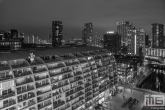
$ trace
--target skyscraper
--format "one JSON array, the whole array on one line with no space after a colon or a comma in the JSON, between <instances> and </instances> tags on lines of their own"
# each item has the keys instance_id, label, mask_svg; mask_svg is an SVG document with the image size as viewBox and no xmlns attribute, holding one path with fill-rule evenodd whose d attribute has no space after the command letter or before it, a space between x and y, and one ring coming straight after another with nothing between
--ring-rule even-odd
<instances>
[{"instance_id":1,"label":"skyscraper","mask_svg":"<svg viewBox=\"0 0 165 110\"><path fill-rule=\"evenodd\" d=\"M54 47L62 45L63 33L63 28L62 21L53 21L52 24L52 46Z\"/></svg>"},{"instance_id":2,"label":"skyscraper","mask_svg":"<svg viewBox=\"0 0 165 110\"><path fill-rule=\"evenodd\" d=\"M120 36L121 34L121 45L123 46L127 46L128 40L127 39L127 35L128 29L132 29L133 25L134 24L128 21L123 21L121 22L117 22L117 32Z\"/></svg>"},{"instance_id":3,"label":"skyscraper","mask_svg":"<svg viewBox=\"0 0 165 110\"><path fill-rule=\"evenodd\" d=\"M120 35L118 33L110 32L106 32L108 33L104 34L103 39L104 37L104 48L107 49L112 52L116 54L118 54L120 50L121 40Z\"/></svg>"},{"instance_id":4,"label":"skyscraper","mask_svg":"<svg viewBox=\"0 0 165 110\"><path fill-rule=\"evenodd\" d=\"M92 45L93 35L93 27L92 23L86 23L85 22L84 27L82 31L82 37L83 43L86 43L88 45Z\"/></svg>"},{"instance_id":5,"label":"skyscraper","mask_svg":"<svg viewBox=\"0 0 165 110\"><path fill-rule=\"evenodd\" d=\"M10 36L11 34L10 39L17 38L18 38L18 31L14 29L11 29L10 32L11 32Z\"/></svg>"},{"instance_id":6,"label":"skyscraper","mask_svg":"<svg viewBox=\"0 0 165 110\"><path fill-rule=\"evenodd\" d=\"M164 32L164 25L162 24L155 23L151 24L152 26L152 47L155 48L161 48L165 47L165 40L164 42L165 39L163 38Z\"/></svg>"}]
</instances>

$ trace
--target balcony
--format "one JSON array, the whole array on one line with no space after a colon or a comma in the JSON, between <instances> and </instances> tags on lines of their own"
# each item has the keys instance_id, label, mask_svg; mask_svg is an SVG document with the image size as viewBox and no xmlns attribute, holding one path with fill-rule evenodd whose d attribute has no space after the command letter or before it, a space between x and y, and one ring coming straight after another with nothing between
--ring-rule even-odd
<instances>
[{"instance_id":1,"label":"balcony","mask_svg":"<svg viewBox=\"0 0 165 110\"><path fill-rule=\"evenodd\" d=\"M10 99L3 102L3 108L0 109L2 109L10 106L16 104L16 100L14 99Z\"/></svg>"},{"instance_id":2,"label":"balcony","mask_svg":"<svg viewBox=\"0 0 165 110\"><path fill-rule=\"evenodd\" d=\"M85 99L85 102L87 102L92 99L92 96L88 97Z\"/></svg>"},{"instance_id":3,"label":"balcony","mask_svg":"<svg viewBox=\"0 0 165 110\"><path fill-rule=\"evenodd\" d=\"M74 76L77 76L82 74L82 72L80 71L76 71L75 73L74 71Z\"/></svg>"},{"instance_id":4,"label":"balcony","mask_svg":"<svg viewBox=\"0 0 165 110\"><path fill-rule=\"evenodd\" d=\"M39 103L40 102L48 99L51 98L51 93L50 93L43 95L39 97L37 97L37 102Z\"/></svg>"},{"instance_id":5,"label":"balcony","mask_svg":"<svg viewBox=\"0 0 165 110\"><path fill-rule=\"evenodd\" d=\"M15 77L19 77L28 75L32 74L32 72L27 70L27 71L23 69L24 70L19 70L13 71Z\"/></svg>"},{"instance_id":6,"label":"balcony","mask_svg":"<svg viewBox=\"0 0 165 110\"><path fill-rule=\"evenodd\" d=\"M46 66L38 66L36 67L32 67L32 68L34 75L35 73L39 73L42 72L47 71Z\"/></svg>"},{"instance_id":7,"label":"balcony","mask_svg":"<svg viewBox=\"0 0 165 110\"><path fill-rule=\"evenodd\" d=\"M53 109L55 109L59 107L60 107L60 106L65 104L65 101L64 101L60 99L57 101L53 102Z\"/></svg>"},{"instance_id":8,"label":"balcony","mask_svg":"<svg viewBox=\"0 0 165 110\"><path fill-rule=\"evenodd\" d=\"M92 88L90 87L88 88L86 88L85 91L86 93L92 90Z\"/></svg>"},{"instance_id":9,"label":"balcony","mask_svg":"<svg viewBox=\"0 0 165 110\"><path fill-rule=\"evenodd\" d=\"M80 76L76 76L75 78L74 76L74 80L70 80L70 83L73 83L83 79L84 78Z\"/></svg>"},{"instance_id":10,"label":"balcony","mask_svg":"<svg viewBox=\"0 0 165 110\"><path fill-rule=\"evenodd\" d=\"M51 100L48 100L42 103L38 104L38 110L39 110L47 106L52 104Z\"/></svg>"},{"instance_id":11,"label":"balcony","mask_svg":"<svg viewBox=\"0 0 165 110\"><path fill-rule=\"evenodd\" d=\"M77 61L73 61L71 62L67 61L65 62L66 66L69 66L79 64L79 62Z\"/></svg>"},{"instance_id":12,"label":"balcony","mask_svg":"<svg viewBox=\"0 0 165 110\"><path fill-rule=\"evenodd\" d=\"M87 92L89 93L85 94L85 97L87 97L93 94L91 93L93 92Z\"/></svg>"},{"instance_id":13,"label":"balcony","mask_svg":"<svg viewBox=\"0 0 165 110\"><path fill-rule=\"evenodd\" d=\"M44 79L49 78L49 75L44 73L36 75L34 75L35 81L41 80Z\"/></svg>"},{"instance_id":14,"label":"balcony","mask_svg":"<svg viewBox=\"0 0 165 110\"><path fill-rule=\"evenodd\" d=\"M51 87L49 86L42 88L38 90L37 90L36 94L37 92L37 95L40 95L45 93L51 91Z\"/></svg>"},{"instance_id":15,"label":"balcony","mask_svg":"<svg viewBox=\"0 0 165 110\"><path fill-rule=\"evenodd\" d=\"M36 88L39 88L50 84L48 80L43 80L45 81L37 82L36 83Z\"/></svg>"},{"instance_id":16,"label":"balcony","mask_svg":"<svg viewBox=\"0 0 165 110\"><path fill-rule=\"evenodd\" d=\"M92 74L88 73L84 75L84 78L90 77L91 75Z\"/></svg>"},{"instance_id":17,"label":"balcony","mask_svg":"<svg viewBox=\"0 0 165 110\"><path fill-rule=\"evenodd\" d=\"M18 96L17 99L18 97L18 102L21 102L31 98L35 97L35 93L33 92L29 92L29 93L21 95Z\"/></svg>"},{"instance_id":18,"label":"balcony","mask_svg":"<svg viewBox=\"0 0 165 110\"><path fill-rule=\"evenodd\" d=\"M17 81L20 79L16 79L16 86L18 86L32 82L33 82L33 81L32 77L27 77L23 78L23 81L19 82Z\"/></svg>"},{"instance_id":19,"label":"balcony","mask_svg":"<svg viewBox=\"0 0 165 110\"><path fill-rule=\"evenodd\" d=\"M59 82L61 83L55 84L52 86L52 90L54 90L61 87L69 84L69 82L65 82L63 83Z\"/></svg>"},{"instance_id":20,"label":"balcony","mask_svg":"<svg viewBox=\"0 0 165 110\"><path fill-rule=\"evenodd\" d=\"M45 63L49 63L54 62L61 61L61 58L56 55L52 55L54 56L46 56L40 57Z\"/></svg>"},{"instance_id":21,"label":"balcony","mask_svg":"<svg viewBox=\"0 0 165 110\"><path fill-rule=\"evenodd\" d=\"M82 63L84 63L88 61L85 59L79 59L79 62Z\"/></svg>"},{"instance_id":22,"label":"balcony","mask_svg":"<svg viewBox=\"0 0 165 110\"><path fill-rule=\"evenodd\" d=\"M0 81L9 80L7 79L12 79L13 78L12 73L13 72L7 72L5 73L0 73Z\"/></svg>"},{"instance_id":23,"label":"balcony","mask_svg":"<svg viewBox=\"0 0 165 110\"><path fill-rule=\"evenodd\" d=\"M65 67L64 63L62 61L61 63L49 64L47 65L49 70L57 69L60 68Z\"/></svg>"},{"instance_id":24,"label":"balcony","mask_svg":"<svg viewBox=\"0 0 165 110\"><path fill-rule=\"evenodd\" d=\"M94 59L97 60L103 58L100 56L95 56Z\"/></svg>"},{"instance_id":25,"label":"balcony","mask_svg":"<svg viewBox=\"0 0 165 110\"><path fill-rule=\"evenodd\" d=\"M1 95L0 96L0 100L6 99L6 98L10 97L15 96L15 91L9 91L11 92Z\"/></svg>"},{"instance_id":26,"label":"balcony","mask_svg":"<svg viewBox=\"0 0 165 110\"><path fill-rule=\"evenodd\" d=\"M78 102L84 99L84 96L82 96L77 99L79 100L71 104L73 105Z\"/></svg>"},{"instance_id":27,"label":"balcony","mask_svg":"<svg viewBox=\"0 0 165 110\"><path fill-rule=\"evenodd\" d=\"M85 89L86 88L92 85L91 83L86 83L85 85Z\"/></svg>"},{"instance_id":28,"label":"balcony","mask_svg":"<svg viewBox=\"0 0 165 110\"><path fill-rule=\"evenodd\" d=\"M24 67L26 67L30 65L24 60L26 59L19 59L17 60L10 60L9 63L11 65L12 69Z\"/></svg>"},{"instance_id":29,"label":"balcony","mask_svg":"<svg viewBox=\"0 0 165 110\"><path fill-rule=\"evenodd\" d=\"M26 86L18 87L17 90L17 94L19 94L29 91L34 90L34 86L32 85L27 85L27 88Z\"/></svg>"},{"instance_id":30,"label":"balcony","mask_svg":"<svg viewBox=\"0 0 165 110\"><path fill-rule=\"evenodd\" d=\"M7 61L0 61L0 71L7 70L11 69L10 68L9 65Z\"/></svg>"},{"instance_id":31,"label":"balcony","mask_svg":"<svg viewBox=\"0 0 165 110\"><path fill-rule=\"evenodd\" d=\"M85 107L86 109L90 107L92 104L92 102L87 102L85 105Z\"/></svg>"}]
</instances>

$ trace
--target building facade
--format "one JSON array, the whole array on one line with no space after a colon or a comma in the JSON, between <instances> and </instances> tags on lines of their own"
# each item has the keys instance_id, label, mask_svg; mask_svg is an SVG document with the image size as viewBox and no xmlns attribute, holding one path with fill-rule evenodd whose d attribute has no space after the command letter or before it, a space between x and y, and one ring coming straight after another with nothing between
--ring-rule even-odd
<instances>
[{"instance_id":1,"label":"building facade","mask_svg":"<svg viewBox=\"0 0 165 110\"><path fill-rule=\"evenodd\" d=\"M107 49L115 54L119 54L121 45L121 39L119 34L118 33L110 32L106 32L108 33L104 34L103 39L104 37L104 48Z\"/></svg>"},{"instance_id":2,"label":"building facade","mask_svg":"<svg viewBox=\"0 0 165 110\"><path fill-rule=\"evenodd\" d=\"M127 36L128 42L128 46L127 44L128 50L128 54L137 55L142 55L140 54L145 55L145 33L144 29L135 29L135 27L133 28L128 30Z\"/></svg>"},{"instance_id":3,"label":"building facade","mask_svg":"<svg viewBox=\"0 0 165 110\"><path fill-rule=\"evenodd\" d=\"M10 32L10 39L17 38L18 38L18 31L15 29L11 29Z\"/></svg>"},{"instance_id":4,"label":"building facade","mask_svg":"<svg viewBox=\"0 0 165 110\"><path fill-rule=\"evenodd\" d=\"M116 72L116 65L114 56L108 51L103 49L84 47L86 48L78 48L68 49L66 54L66 49L58 49L34 51L34 53L20 51L14 53L10 53L10 57L8 54L4 53L1 54L0 63L0 109L3 110L93 110L96 104L103 102L107 96L109 96L110 92L117 83L118 80ZM3 59L6 58L6 60Z\"/></svg>"},{"instance_id":5,"label":"building facade","mask_svg":"<svg viewBox=\"0 0 165 110\"><path fill-rule=\"evenodd\" d=\"M164 25L163 24L153 23L152 25L151 23L152 29L152 48L164 48L165 46L165 38L163 37L164 35Z\"/></svg>"},{"instance_id":6,"label":"building facade","mask_svg":"<svg viewBox=\"0 0 165 110\"><path fill-rule=\"evenodd\" d=\"M62 45L63 35L63 26L62 21L53 21L52 24L52 46L54 47Z\"/></svg>"},{"instance_id":7,"label":"building facade","mask_svg":"<svg viewBox=\"0 0 165 110\"><path fill-rule=\"evenodd\" d=\"M127 34L129 29L132 29L133 25L134 24L128 21L121 21L123 22L119 22L115 23L117 24L117 32L120 36L121 34L121 45L123 46L127 46L128 42Z\"/></svg>"},{"instance_id":8,"label":"building facade","mask_svg":"<svg viewBox=\"0 0 165 110\"><path fill-rule=\"evenodd\" d=\"M85 23L83 29L82 33L83 31L82 36L83 43L86 43L88 45L92 45L93 35L93 27L92 23Z\"/></svg>"}]
</instances>

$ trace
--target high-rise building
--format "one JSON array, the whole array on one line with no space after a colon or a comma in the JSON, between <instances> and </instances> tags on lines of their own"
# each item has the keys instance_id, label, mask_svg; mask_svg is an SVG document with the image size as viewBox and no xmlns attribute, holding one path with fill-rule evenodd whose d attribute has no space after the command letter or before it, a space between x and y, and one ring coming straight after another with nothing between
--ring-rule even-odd
<instances>
[{"instance_id":1,"label":"high-rise building","mask_svg":"<svg viewBox=\"0 0 165 110\"><path fill-rule=\"evenodd\" d=\"M128 21L123 21L121 22L117 22L117 32L120 36L121 34L121 45L123 46L127 46L128 42L127 35L129 33L127 33L129 29L132 29L133 25L134 24Z\"/></svg>"},{"instance_id":2,"label":"high-rise building","mask_svg":"<svg viewBox=\"0 0 165 110\"><path fill-rule=\"evenodd\" d=\"M82 33L83 31L82 36L83 43L86 43L88 45L92 45L93 35L93 27L92 23L85 23L84 26Z\"/></svg>"},{"instance_id":3,"label":"high-rise building","mask_svg":"<svg viewBox=\"0 0 165 110\"><path fill-rule=\"evenodd\" d=\"M62 45L63 33L63 28L62 21L53 21L52 24L52 46L54 47Z\"/></svg>"},{"instance_id":4,"label":"high-rise building","mask_svg":"<svg viewBox=\"0 0 165 110\"><path fill-rule=\"evenodd\" d=\"M150 42L149 41L149 35L147 34L145 34L145 46L149 47Z\"/></svg>"},{"instance_id":5,"label":"high-rise building","mask_svg":"<svg viewBox=\"0 0 165 110\"><path fill-rule=\"evenodd\" d=\"M79 47L77 48L43 48L43 50L27 51L19 51L7 53L1 53L0 62L0 98L0 110L85 110L94 110L95 104L100 104L108 98L114 91L115 87L118 83L118 77L116 67L116 62L114 56L107 50L102 49L97 47Z\"/></svg>"},{"instance_id":6,"label":"high-rise building","mask_svg":"<svg viewBox=\"0 0 165 110\"><path fill-rule=\"evenodd\" d=\"M121 39L119 34L114 32L107 32L106 35L105 33L103 37L104 41L104 48L107 49L112 52L116 54L119 54L120 49L121 45L120 47L121 43Z\"/></svg>"},{"instance_id":7,"label":"high-rise building","mask_svg":"<svg viewBox=\"0 0 165 110\"><path fill-rule=\"evenodd\" d=\"M17 38L18 38L18 31L14 29L11 29L10 32L11 32L10 37L10 39Z\"/></svg>"},{"instance_id":8,"label":"high-rise building","mask_svg":"<svg viewBox=\"0 0 165 110\"><path fill-rule=\"evenodd\" d=\"M51 45L52 43L52 36L50 35L48 35L48 40Z\"/></svg>"},{"instance_id":9,"label":"high-rise building","mask_svg":"<svg viewBox=\"0 0 165 110\"><path fill-rule=\"evenodd\" d=\"M0 40L4 40L5 38L5 31L4 30L0 30Z\"/></svg>"},{"instance_id":10,"label":"high-rise building","mask_svg":"<svg viewBox=\"0 0 165 110\"><path fill-rule=\"evenodd\" d=\"M145 50L145 34L144 29L137 29L133 28L129 30L127 31L129 31L127 35L128 44L127 48L128 46L128 54L139 55L143 54L144 56L145 52L144 54Z\"/></svg>"},{"instance_id":11,"label":"high-rise building","mask_svg":"<svg viewBox=\"0 0 165 110\"><path fill-rule=\"evenodd\" d=\"M25 34L23 42L26 44L29 43L29 37L30 36L26 35Z\"/></svg>"},{"instance_id":12,"label":"high-rise building","mask_svg":"<svg viewBox=\"0 0 165 110\"><path fill-rule=\"evenodd\" d=\"M152 25L151 23L152 29L152 48L161 48L165 47L165 40L164 42L165 39L163 38L164 34L164 25L163 24L153 23Z\"/></svg>"},{"instance_id":13,"label":"high-rise building","mask_svg":"<svg viewBox=\"0 0 165 110\"><path fill-rule=\"evenodd\" d=\"M36 34L34 37L34 44L39 44L39 38Z\"/></svg>"}]
</instances>

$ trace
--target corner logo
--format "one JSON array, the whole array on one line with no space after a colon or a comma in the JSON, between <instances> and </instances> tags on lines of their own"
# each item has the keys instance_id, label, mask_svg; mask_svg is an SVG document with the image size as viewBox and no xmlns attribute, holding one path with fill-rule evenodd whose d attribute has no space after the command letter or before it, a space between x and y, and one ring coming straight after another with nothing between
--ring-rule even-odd
<instances>
[{"instance_id":1,"label":"corner logo","mask_svg":"<svg viewBox=\"0 0 165 110\"><path fill-rule=\"evenodd\" d=\"M165 96L163 95L152 95L148 94L150 95L144 95L144 106L165 106Z\"/></svg>"}]
</instances>

